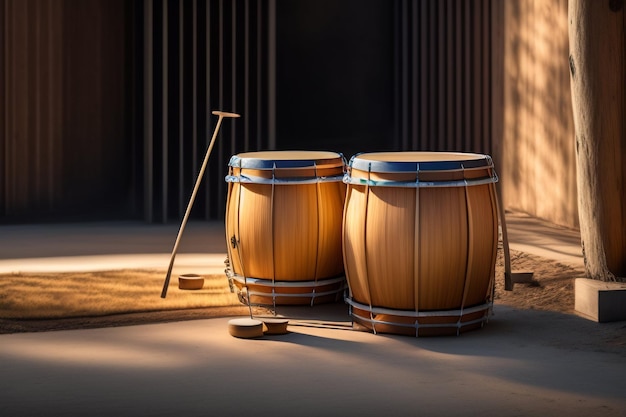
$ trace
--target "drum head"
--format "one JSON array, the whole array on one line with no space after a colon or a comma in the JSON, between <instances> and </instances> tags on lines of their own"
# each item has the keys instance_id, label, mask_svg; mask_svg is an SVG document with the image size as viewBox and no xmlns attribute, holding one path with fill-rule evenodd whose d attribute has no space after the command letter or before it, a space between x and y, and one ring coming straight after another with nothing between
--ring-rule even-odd
<instances>
[{"instance_id":1,"label":"drum head","mask_svg":"<svg viewBox=\"0 0 626 417\"><path fill-rule=\"evenodd\" d=\"M471 153L439 152L419 152L385 152L357 154L351 158L346 174L343 180L346 184L393 187L451 187L488 184L497 181L491 157L487 155Z\"/></svg>"},{"instance_id":2,"label":"drum head","mask_svg":"<svg viewBox=\"0 0 626 417\"><path fill-rule=\"evenodd\" d=\"M229 164L229 175L225 178L226 182L234 182L268 184L296 184L326 182L338 182L342 181L345 168L345 161L342 154L328 151L264 151L260 152L250 152L238 154L231 157Z\"/></svg>"},{"instance_id":3,"label":"drum head","mask_svg":"<svg viewBox=\"0 0 626 417\"><path fill-rule=\"evenodd\" d=\"M349 166L355 169L376 172L403 172L451 170L494 166L490 156L482 154L449 152L430 152L408 151L406 152L379 152L358 154L352 157L350 161Z\"/></svg>"},{"instance_id":4,"label":"drum head","mask_svg":"<svg viewBox=\"0 0 626 417\"><path fill-rule=\"evenodd\" d=\"M249 169L268 170L284 168L288 168L335 167L344 165L343 156L339 153L327 151L314 151L292 150L288 151L268 151L250 152L242 153L232 156L228 166Z\"/></svg>"}]
</instances>

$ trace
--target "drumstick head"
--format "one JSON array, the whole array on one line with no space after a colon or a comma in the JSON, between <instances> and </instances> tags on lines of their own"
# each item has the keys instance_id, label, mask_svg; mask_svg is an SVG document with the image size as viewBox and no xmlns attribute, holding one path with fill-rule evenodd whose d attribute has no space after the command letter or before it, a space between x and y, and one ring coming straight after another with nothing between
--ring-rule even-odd
<instances>
[{"instance_id":1,"label":"drumstick head","mask_svg":"<svg viewBox=\"0 0 626 417\"><path fill-rule=\"evenodd\" d=\"M239 114L235 113L219 111L212 111L212 114L224 117L239 118L240 116Z\"/></svg>"}]
</instances>

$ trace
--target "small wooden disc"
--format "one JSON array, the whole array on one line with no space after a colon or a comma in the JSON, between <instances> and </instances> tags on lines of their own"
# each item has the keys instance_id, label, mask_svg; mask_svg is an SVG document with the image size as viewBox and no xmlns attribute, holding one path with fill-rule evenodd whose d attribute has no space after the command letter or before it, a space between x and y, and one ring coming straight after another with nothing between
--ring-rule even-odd
<instances>
[{"instance_id":1,"label":"small wooden disc","mask_svg":"<svg viewBox=\"0 0 626 417\"><path fill-rule=\"evenodd\" d=\"M229 320L229 324L228 328L231 336L241 338L254 338L263 336L263 322L259 320L248 318L241 318L237 319L233 319Z\"/></svg>"},{"instance_id":2,"label":"small wooden disc","mask_svg":"<svg viewBox=\"0 0 626 417\"><path fill-rule=\"evenodd\" d=\"M179 276L178 280L179 284L179 289L191 290L195 290L202 289L204 284L204 279L202 276L195 274L184 274Z\"/></svg>"},{"instance_id":3,"label":"small wooden disc","mask_svg":"<svg viewBox=\"0 0 626 417\"><path fill-rule=\"evenodd\" d=\"M271 335L277 335L284 334L288 333L287 329L288 321L287 319L262 319L263 323L264 333Z\"/></svg>"}]
</instances>

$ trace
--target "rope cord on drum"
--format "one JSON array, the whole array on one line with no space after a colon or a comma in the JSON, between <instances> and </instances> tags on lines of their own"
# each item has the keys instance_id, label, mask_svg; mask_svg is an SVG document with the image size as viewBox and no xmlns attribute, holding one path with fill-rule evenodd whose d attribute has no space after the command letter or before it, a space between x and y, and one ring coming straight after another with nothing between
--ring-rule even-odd
<instances>
[{"instance_id":1,"label":"rope cord on drum","mask_svg":"<svg viewBox=\"0 0 626 417\"><path fill-rule=\"evenodd\" d=\"M247 285L247 276L245 270L242 254L241 255L240 237L234 235L231 239L231 243L234 249L236 249L244 279L244 286L246 289L247 302L249 311L250 318L252 319L253 317L252 309L251 305L250 292ZM237 235L239 235L240 227L240 218L241 208L240 210L241 200L242 187L241 184L238 188L238 192L239 194L237 202L238 206L237 215Z\"/></svg>"},{"instance_id":2,"label":"rope cord on drum","mask_svg":"<svg viewBox=\"0 0 626 417\"><path fill-rule=\"evenodd\" d=\"M314 281L317 285L318 277L319 248L320 244L320 214L322 205L320 191L320 183L319 181L315 183L316 196L317 224L317 232L315 264L314 273ZM312 290L311 302L310 304L312 308L314 306L314 302L316 295L316 286L314 286ZM319 178L318 173L317 165L317 161L313 160L314 171L315 179Z\"/></svg>"},{"instance_id":3,"label":"rope cord on drum","mask_svg":"<svg viewBox=\"0 0 626 417\"><path fill-rule=\"evenodd\" d=\"M416 312L419 312L419 298L420 294L419 287L420 279L419 281L420 272L419 274L420 262L420 223L419 219L420 213L420 187L415 187L415 200L414 233L414 275L413 279L414 291L414 307ZM418 162L416 165L416 183L419 182L419 176L420 166ZM415 319L415 323L416 338L418 335L419 322L417 317Z\"/></svg>"},{"instance_id":4,"label":"rope cord on drum","mask_svg":"<svg viewBox=\"0 0 626 417\"><path fill-rule=\"evenodd\" d=\"M367 267L367 221L364 221L364 256L366 268L365 268L367 276L365 280L367 283L368 301L370 309L370 318L372 322L375 320L373 314L372 296L370 288L369 275L369 271ZM371 178L371 161L368 165L368 180L366 185L365 196L364 215L363 219L367 219L368 208L369 204L369 198ZM376 333L375 324L371 327L375 335Z\"/></svg>"},{"instance_id":5,"label":"rope cord on drum","mask_svg":"<svg viewBox=\"0 0 626 417\"><path fill-rule=\"evenodd\" d=\"M276 172L276 161L273 161L272 170L271 194L270 203L271 222L272 244L272 303L274 314L276 314L276 294L275 290L276 274L276 266L275 245L275 241L276 237L274 224L275 224L274 218L275 214L274 207L275 192Z\"/></svg>"}]
</instances>

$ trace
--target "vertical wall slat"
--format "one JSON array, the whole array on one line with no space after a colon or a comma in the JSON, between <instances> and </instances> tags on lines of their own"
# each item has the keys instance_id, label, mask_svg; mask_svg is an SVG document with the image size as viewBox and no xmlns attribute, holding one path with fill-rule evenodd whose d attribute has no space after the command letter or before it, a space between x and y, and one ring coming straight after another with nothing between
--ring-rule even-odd
<instances>
[{"instance_id":1,"label":"vertical wall slat","mask_svg":"<svg viewBox=\"0 0 626 417\"><path fill-rule=\"evenodd\" d=\"M42 197L42 190L41 169L43 161L42 142L43 142L41 128L41 107L42 97L41 99L42 88L40 80L41 74L42 63L40 58L41 54L41 38L42 30L41 7L36 7L34 11L34 45L33 62L32 66L34 69L34 97L31 103L34 117L33 131L32 135L34 139L34 145L33 156L34 164L33 168L35 172L34 179L32 186L39 199Z\"/></svg>"},{"instance_id":2,"label":"vertical wall slat","mask_svg":"<svg viewBox=\"0 0 626 417\"><path fill-rule=\"evenodd\" d=\"M7 96L6 102L8 108L16 109L15 96L15 83L12 81L15 73L15 63L14 48L13 29L15 26L14 4L12 0L8 0L7 16L7 28L11 28L7 33L7 43L6 54L8 62L7 67L7 88L6 92ZM12 111L6 118L7 129L5 159L5 177L7 182L6 189L6 209L9 214L15 201L15 196L13 192L15 188L8 179L14 178L11 171L13 167L10 161L15 160L14 149L14 131L16 112Z\"/></svg>"},{"instance_id":3,"label":"vertical wall slat","mask_svg":"<svg viewBox=\"0 0 626 417\"><path fill-rule=\"evenodd\" d=\"M411 118L411 130L410 134L411 140L411 144L409 149L419 149L419 138L417 133L419 126L419 98L420 94L419 85L419 73L416 68L419 68L419 38L417 30L411 30L411 47L410 51L411 63L412 72L411 70L411 112L409 113ZM413 3L411 9L411 27L416 28L419 22L419 10L416 4Z\"/></svg>"},{"instance_id":4,"label":"vertical wall slat","mask_svg":"<svg viewBox=\"0 0 626 417\"><path fill-rule=\"evenodd\" d=\"M250 149L250 137L249 139L250 126L250 80L250 6L249 1L246 1L244 5L244 85L244 97L243 114L247 116L243 119L244 131L244 149Z\"/></svg>"},{"instance_id":5,"label":"vertical wall slat","mask_svg":"<svg viewBox=\"0 0 626 417\"><path fill-rule=\"evenodd\" d=\"M16 76L19 74L27 74L26 70L27 66L25 54L28 43L28 27L26 19L28 7L28 3L16 3L16 17L14 23L14 36L18 37L23 42L23 46L20 48L16 46L12 51L12 57L14 61L12 72L14 78L12 100L14 108L24 109L28 100L29 88L29 80L27 76L20 79ZM30 144L28 141L19 140L28 136L24 120L27 111L14 112L12 127L12 134L10 139L12 142L10 165L11 163L10 178L13 178L12 191L12 196L15 202L21 206L27 201L23 191L28 189L28 181L30 177L30 171L24 172L22 176L18 174L16 161L21 161L24 150L27 151Z\"/></svg>"},{"instance_id":6,"label":"vertical wall slat","mask_svg":"<svg viewBox=\"0 0 626 417\"><path fill-rule=\"evenodd\" d=\"M472 72L473 77L472 87L472 115L471 113L472 129L471 144L468 143L468 149L477 152L487 152L482 149L482 113L488 109L482 109L482 61L481 56L484 52L482 48L482 22L481 20L483 3L475 0L472 16L472 26L471 30L472 34Z\"/></svg>"},{"instance_id":7,"label":"vertical wall slat","mask_svg":"<svg viewBox=\"0 0 626 417\"><path fill-rule=\"evenodd\" d=\"M205 67L205 98L206 102L204 115L206 127L204 134L203 149L204 153L205 146L208 147L210 140L210 132L212 124L211 118L212 104L213 106L211 82L213 72L211 70L213 66L211 42L212 36L212 27L211 20L212 16L211 11L211 6L210 2L206 1L205 10L205 58L206 62ZM211 214L211 204L212 183L209 181L205 181L204 194L204 218L210 218Z\"/></svg>"},{"instance_id":8,"label":"vertical wall slat","mask_svg":"<svg viewBox=\"0 0 626 417\"><path fill-rule=\"evenodd\" d=\"M39 24L41 27L37 36L40 44L39 50L37 54L39 61L38 68L46 68L48 71L39 71L37 77L40 94L37 105L38 117L38 133L41 138L40 147L41 154L39 159L41 180L38 191L41 199L46 207L51 207L54 200L54 173L52 169L54 161L53 157L54 153L50 153L50 145L53 141L54 134L49 128L48 124L50 119L49 115L52 108L48 105L51 86L48 80L46 72L52 72L49 63L50 52L46 53L47 49L51 47L49 37L44 35L50 32L51 12L49 4L44 4L39 12Z\"/></svg>"},{"instance_id":9,"label":"vertical wall slat","mask_svg":"<svg viewBox=\"0 0 626 417\"><path fill-rule=\"evenodd\" d=\"M169 180L168 163L168 145L169 137L168 133L169 125L169 119L170 115L168 110L169 98L169 88L168 57L169 53L168 36L168 13L168 0L162 0L162 70L161 84L162 96L162 105L161 126L162 130L161 139L161 147L162 151L161 160L161 187L162 191L161 198L161 218L163 223L167 222L168 216L169 187L168 184Z\"/></svg>"},{"instance_id":10,"label":"vertical wall slat","mask_svg":"<svg viewBox=\"0 0 626 417\"><path fill-rule=\"evenodd\" d=\"M154 47L153 36L153 22L154 18L153 13L154 9L152 0L145 0L144 5L144 77L144 85L143 89L144 97L143 105L144 107L144 121L143 125L144 135L144 155L143 159L144 163L144 193L143 197L144 211L144 219L148 222L153 222L153 192L154 186L153 179L154 175L153 156L154 151L153 110L154 95L153 92L153 81L154 77L153 70L153 51Z\"/></svg>"},{"instance_id":11,"label":"vertical wall slat","mask_svg":"<svg viewBox=\"0 0 626 417\"><path fill-rule=\"evenodd\" d=\"M455 8L454 23L456 35L455 40L455 56L454 65L457 69L455 72L455 110L453 114L455 127L455 134L454 149L459 150L463 149L463 140L464 134L462 121L463 111L463 100L462 102L463 92L462 88L463 84L463 77L464 71L462 71L463 55L463 32L462 28L463 16L463 10L461 2L466 0L458 0L455 4Z\"/></svg>"},{"instance_id":12,"label":"vertical wall slat","mask_svg":"<svg viewBox=\"0 0 626 417\"><path fill-rule=\"evenodd\" d=\"M429 66L425 64L414 69L414 71L418 71L419 67L420 76L420 121L419 143L418 150L428 150L428 144L423 141L428 139L430 118L423 115L428 110L428 96L429 92L428 79L428 75L425 69ZM420 8L420 15L419 22L415 22L415 30L419 30L420 46L420 56L419 63L428 63L428 41L427 24L429 17L428 15L427 2L419 2Z\"/></svg>"},{"instance_id":13,"label":"vertical wall slat","mask_svg":"<svg viewBox=\"0 0 626 417\"><path fill-rule=\"evenodd\" d=\"M231 43L230 47L231 51L231 61L230 65L232 77L231 82L231 90L230 107L231 111L240 112L237 108L237 75L236 77L237 69L237 34L238 30L237 19L237 1L231 1ZM237 123L232 123L226 128L230 128L230 154L236 154L236 145L235 141Z\"/></svg>"},{"instance_id":14,"label":"vertical wall slat","mask_svg":"<svg viewBox=\"0 0 626 417\"><path fill-rule=\"evenodd\" d=\"M471 65L471 27L470 23L471 19L471 1L463 2L463 20L462 24L463 32L463 62L462 67L464 76L462 89L463 91L463 115L462 119L463 127L463 133L462 142L463 150L467 149L469 143L471 143L472 132L471 128L472 118L472 102L471 97L472 91L471 76L472 78Z\"/></svg>"},{"instance_id":15,"label":"vertical wall slat","mask_svg":"<svg viewBox=\"0 0 626 417\"><path fill-rule=\"evenodd\" d=\"M0 216L4 216L6 212L6 203L7 199L6 190L7 183L6 162L6 143L8 135L7 132L7 107L5 103L7 95L7 49L8 41L7 30L7 16L8 0L0 0L0 130L0 161L2 161L2 168L0 172L2 179L0 179L0 210Z\"/></svg>"},{"instance_id":16,"label":"vertical wall slat","mask_svg":"<svg viewBox=\"0 0 626 417\"><path fill-rule=\"evenodd\" d=\"M275 149L277 141L276 132L276 0L268 0L268 8L267 27L268 37L267 56L268 60L267 67L268 75L267 90L267 102L268 110L267 119L268 145L270 149Z\"/></svg>"},{"instance_id":17,"label":"vertical wall slat","mask_svg":"<svg viewBox=\"0 0 626 417\"><path fill-rule=\"evenodd\" d=\"M490 34L492 29L490 20L491 12L491 2L483 4L482 13L482 32L481 36L482 52L482 65L481 69L483 90L481 94L482 104L482 136L481 147L478 151L493 153L492 143L494 142L491 127L491 117L492 113L491 92L492 87L490 83L492 79L491 53Z\"/></svg>"},{"instance_id":18,"label":"vertical wall slat","mask_svg":"<svg viewBox=\"0 0 626 417\"><path fill-rule=\"evenodd\" d=\"M50 137L47 150L49 167L48 176L48 207L55 207L60 199L61 184L63 180L62 169L64 160L62 142L63 119L62 115L64 106L61 92L62 84L62 70L61 65L54 65L58 60L58 56L64 55L63 43L60 34L63 26L62 11L48 2L48 37L46 62L48 66L47 89L48 93L47 108L48 118L47 127Z\"/></svg>"},{"instance_id":19,"label":"vertical wall slat","mask_svg":"<svg viewBox=\"0 0 626 417\"><path fill-rule=\"evenodd\" d=\"M437 134L433 135L433 148L440 147L445 150L449 150L447 147L447 137L446 133L448 124L453 121L446 122L446 118L449 117L446 112L446 69L447 64L445 60L446 44L446 38L447 32L451 30L452 26L446 21L445 6L445 2L441 1L436 3L436 17L438 24L436 42L441 47L435 48L437 58L436 62L438 68L435 72L437 81L436 84L435 94L437 106L436 108L437 116Z\"/></svg>"},{"instance_id":20,"label":"vertical wall slat","mask_svg":"<svg viewBox=\"0 0 626 417\"><path fill-rule=\"evenodd\" d=\"M225 71L224 64L225 60L224 55L225 42L224 38L225 34L224 23L224 19L225 9L224 0L219 0L218 32L216 36L218 37L218 55L216 63L218 67L218 92L217 101L219 110L225 110L224 107ZM217 146L218 152L220 156L226 153L225 150L226 148L223 140L218 140ZM223 185L220 181L215 188L217 192L217 196L222 196ZM220 157L217 162L219 172L223 172L224 167L223 162ZM210 204L214 205L215 198L211 198Z\"/></svg>"},{"instance_id":21,"label":"vertical wall slat","mask_svg":"<svg viewBox=\"0 0 626 417\"><path fill-rule=\"evenodd\" d=\"M392 72L393 76L392 89L393 89L392 94L393 100L392 104L393 108L392 116L393 120L393 132L394 144L396 148L401 148L401 134L400 130L401 126L401 119L400 115L401 107L401 81L399 75L401 72L402 63L404 58L402 52L399 42L393 42L393 66ZM393 17L394 21L392 26L394 31L394 38L401 38L398 32L402 33L402 23L401 25L402 13L398 9L402 7L402 1L397 1L393 3L394 10Z\"/></svg>"},{"instance_id":22,"label":"vertical wall slat","mask_svg":"<svg viewBox=\"0 0 626 417\"><path fill-rule=\"evenodd\" d=\"M218 70L219 75L218 78L218 98L219 108L223 110L224 100L224 0L219 0L219 29L218 33L219 45L219 51L218 60L217 64L219 69ZM221 146L220 148L220 155L221 153Z\"/></svg>"},{"instance_id":23,"label":"vertical wall slat","mask_svg":"<svg viewBox=\"0 0 626 417\"><path fill-rule=\"evenodd\" d=\"M12 81L14 70L15 60L13 56L13 49L12 28L15 26L14 21L13 2L10 0L6 0L6 43L5 54L7 62L5 67L6 87L5 94L6 92L6 109L8 113L5 119L6 126L5 131L6 132L4 149L5 149L4 169L5 193L5 213L10 213L14 198L12 194L12 187L9 181L11 177L11 166L10 161L12 158L13 131L15 111L9 112L8 109L15 108L14 97L14 91L15 87Z\"/></svg>"},{"instance_id":24,"label":"vertical wall slat","mask_svg":"<svg viewBox=\"0 0 626 417\"><path fill-rule=\"evenodd\" d=\"M428 106L427 110L429 121L429 129L427 139L427 144L426 149L431 150L437 150L440 139L438 137L438 119L437 115L438 89L437 81L439 74L438 59L438 48L433 47L437 44L437 32L439 24L437 17L438 2L426 2L428 6L428 27L427 31L428 35L428 68L427 72L428 84L428 90L427 94L428 100Z\"/></svg>"},{"instance_id":25,"label":"vertical wall slat","mask_svg":"<svg viewBox=\"0 0 626 417\"><path fill-rule=\"evenodd\" d=\"M454 131L456 123L454 123L454 91L455 87L454 68L454 48L455 30L453 8L453 0L446 0L446 15L445 19L448 23L450 27L446 34L445 79L445 113L448 119L445 124L445 141L447 150L456 150L454 143Z\"/></svg>"},{"instance_id":26,"label":"vertical wall slat","mask_svg":"<svg viewBox=\"0 0 626 417\"><path fill-rule=\"evenodd\" d=\"M191 167L191 175L193 176L198 170L198 117L198 5L197 0L193 0L192 5L192 142L191 146L192 152L191 164L187 164Z\"/></svg>"},{"instance_id":27,"label":"vertical wall slat","mask_svg":"<svg viewBox=\"0 0 626 417\"><path fill-rule=\"evenodd\" d=\"M401 32L400 45L402 57L401 74L401 85L408 86L409 72L409 62L408 58L410 53L408 42L409 34L408 36L409 28L408 21L409 17L408 8L408 0L402 0L401 5ZM403 149L407 149L409 144L408 137L409 133L408 131L409 93L408 88L401 88L401 102L400 111L401 115L400 136L401 145Z\"/></svg>"},{"instance_id":28,"label":"vertical wall slat","mask_svg":"<svg viewBox=\"0 0 626 417\"><path fill-rule=\"evenodd\" d=\"M263 26L262 1L256 2L257 8L256 12L257 14L257 29L255 39L256 37L256 66L257 70L256 83L256 108L260 111L263 105L262 98L263 75L261 69L260 71L262 60L262 55L260 51L262 50L263 38L262 34ZM261 148L262 141L261 132L263 131L262 126L262 117L257 117L256 130L257 131L255 149L260 150Z\"/></svg>"},{"instance_id":29,"label":"vertical wall slat","mask_svg":"<svg viewBox=\"0 0 626 417\"><path fill-rule=\"evenodd\" d=\"M502 147L504 112L504 97L503 78L504 67L503 63L504 59L504 6L503 2L495 2L491 5L489 18L490 24L490 37L488 38L490 42L490 79L493 84L490 93L490 102L492 110L490 121L490 133L494 139L492 149L492 154L496 171L500 177L500 181L502 181L502 174L501 167L503 154Z\"/></svg>"},{"instance_id":30,"label":"vertical wall slat","mask_svg":"<svg viewBox=\"0 0 626 417\"><path fill-rule=\"evenodd\" d=\"M184 115L186 110L185 105L185 92L184 88L185 72L184 33L185 29L184 20L184 2L181 0L178 4L178 11L179 15L178 24L178 111L178 136L176 139L178 142L178 167L177 171L178 177L178 182L177 215L182 218L185 210L185 181L184 158L185 152Z\"/></svg>"}]
</instances>

